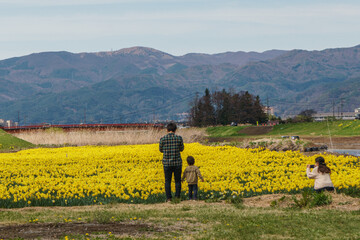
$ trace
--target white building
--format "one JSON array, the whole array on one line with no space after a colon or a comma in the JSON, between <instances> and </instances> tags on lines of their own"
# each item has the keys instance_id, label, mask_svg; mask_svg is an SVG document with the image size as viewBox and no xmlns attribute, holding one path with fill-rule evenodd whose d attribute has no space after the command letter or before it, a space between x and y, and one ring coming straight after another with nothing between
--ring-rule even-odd
<instances>
[{"instance_id":1,"label":"white building","mask_svg":"<svg viewBox=\"0 0 360 240\"><path fill-rule=\"evenodd\" d=\"M270 107L264 106L263 108L263 112L265 112L267 114L274 115L274 107Z\"/></svg>"},{"instance_id":2,"label":"white building","mask_svg":"<svg viewBox=\"0 0 360 240\"><path fill-rule=\"evenodd\" d=\"M6 120L5 125L5 127L12 127L13 125L13 121L11 120Z\"/></svg>"},{"instance_id":3,"label":"white building","mask_svg":"<svg viewBox=\"0 0 360 240\"><path fill-rule=\"evenodd\" d=\"M327 118L331 118L333 117L338 120L342 119L343 120L354 120L355 118L356 112L345 112L341 113L334 113L336 114L330 113L318 113L313 115L312 117L313 117L315 121L323 121L327 119Z\"/></svg>"},{"instance_id":4,"label":"white building","mask_svg":"<svg viewBox=\"0 0 360 240\"><path fill-rule=\"evenodd\" d=\"M189 119L189 113L185 112L181 113L177 113L176 115L177 119L176 120L181 122L186 121Z\"/></svg>"}]
</instances>

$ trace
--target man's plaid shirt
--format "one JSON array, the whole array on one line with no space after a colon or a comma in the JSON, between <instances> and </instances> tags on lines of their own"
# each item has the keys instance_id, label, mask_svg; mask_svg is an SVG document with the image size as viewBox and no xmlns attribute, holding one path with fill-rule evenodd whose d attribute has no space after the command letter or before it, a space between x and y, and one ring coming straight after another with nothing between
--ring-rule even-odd
<instances>
[{"instance_id":1,"label":"man's plaid shirt","mask_svg":"<svg viewBox=\"0 0 360 240\"><path fill-rule=\"evenodd\" d=\"M182 161L181 157L180 152L184 150L184 146L182 137L175 134L171 132L166 135L160 139L159 148L160 152L164 153L163 154L163 164L165 167L174 166L182 166Z\"/></svg>"}]
</instances>

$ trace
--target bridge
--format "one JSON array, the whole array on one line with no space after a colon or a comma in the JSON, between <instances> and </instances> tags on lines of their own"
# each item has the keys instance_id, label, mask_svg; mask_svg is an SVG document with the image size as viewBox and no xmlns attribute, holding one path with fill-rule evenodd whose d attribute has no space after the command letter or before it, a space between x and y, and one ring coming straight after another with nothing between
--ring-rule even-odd
<instances>
[{"instance_id":1,"label":"bridge","mask_svg":"<svg viewBox=\"0 0 360 240\"><path fill-rule=\"evenodd\" d=\"M160 123L155 124L141 123L119 124L77 124L57 125L53 125L46 123L44 124L22 126L0 127L2 129L7 132L12 133L16 133L26 131L40 130L44 130L52 128L57 128L62 129L65 131L89 130L105 131L108 130L112 129L116 129L141 128L147 129L151 128L155 128L159 129L164 128L165 125Z\"/></svg>"}]
</instances>

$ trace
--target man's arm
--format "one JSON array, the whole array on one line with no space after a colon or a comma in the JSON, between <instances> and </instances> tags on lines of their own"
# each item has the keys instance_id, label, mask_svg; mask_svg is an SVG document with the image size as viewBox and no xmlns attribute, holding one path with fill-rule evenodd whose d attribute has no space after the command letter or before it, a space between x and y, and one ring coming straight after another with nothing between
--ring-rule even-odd
<instances>
[{"instance_id":1,"label":"man's arm","mask_svg":"<svg viewBox=\"0 0 360 240\"><path fill-rule=\"evenodd\" d=\"M163 152L163 138L161 138L159 144L159 150L162 154Z\"/></svg>"},{"instance_id":2,"label":"man's arm","mask_svg":"<svg viewBox=\"0 0 360 240\"><path fill-rule=\"evenodd\" d=\"M181 136L179 136L180 140L179 147L180 152L182 152L184 149L184 145L183 140Z\"/></svg>"},{"instance_id":3,"label":"man's arm","mask_svg":"<svg viewBox=\"0 0 360 240\"><path fill-rule=\"evenodd\" d=\"M184 180L186 177L186 171L187 173L186 168L183 173L183 175L181 179L181 181L185 181Z\"/></svg>"}]
</instances>

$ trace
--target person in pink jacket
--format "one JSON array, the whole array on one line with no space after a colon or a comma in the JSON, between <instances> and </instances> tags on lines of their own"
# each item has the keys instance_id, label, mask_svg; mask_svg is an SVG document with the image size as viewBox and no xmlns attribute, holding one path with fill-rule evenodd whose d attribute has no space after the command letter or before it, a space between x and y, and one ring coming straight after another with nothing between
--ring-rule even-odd
<instances>
[{"instance_id":1,"label":"person in pink jacket","mask_svg":"<svg viewBox=\"0 0 360 240\"><path fill-rule=\"evenodd\" d=\"M331 172L330 168L326 166L324 157L317 157L315 160L316 164L312 166L315 168L311 171L310 169L312 165L307 165L306 173L308 178L313 179L315 179L314 188L316 192L321 192L325 190L328 191L334 191L334 186L331 180L330 176Z\"/></svg>"}]
</instances>

